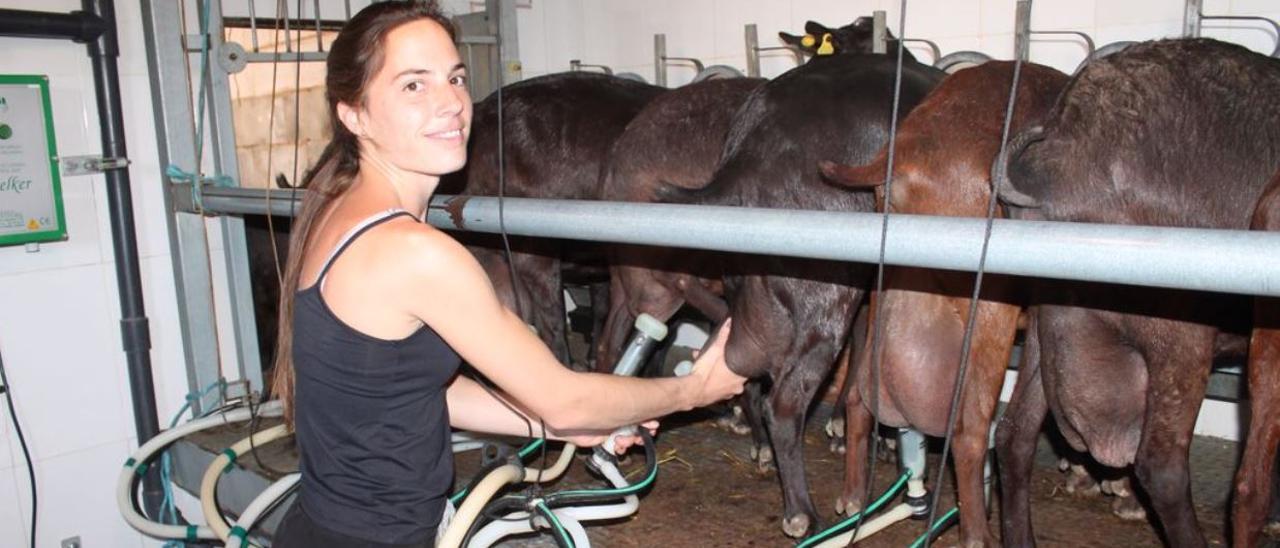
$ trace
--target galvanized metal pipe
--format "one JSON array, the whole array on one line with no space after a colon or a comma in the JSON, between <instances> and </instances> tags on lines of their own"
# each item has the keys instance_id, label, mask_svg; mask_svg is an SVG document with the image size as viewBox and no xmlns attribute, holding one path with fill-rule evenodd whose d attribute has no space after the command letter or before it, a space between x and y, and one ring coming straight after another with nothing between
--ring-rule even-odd
<instances>
[{"instance_id":1,"label":"galvanized metal pipe","mask_svg":"<svg viewBox=\"0 0 1280 548\"><path fill-rule=\"evenodd\" d=\"M989 273L1272 296L1280 296L1280 233L1009 220L995 220L986 266ZM513 235L664 246L858 262L875 262L878 255L881 214L711 206L507 198L504 205L506 230ZM888 264L965 271L976 270L984 231L984 219L894 214L890 216L885 259ZM498 233L498 199L487 197L436 196L431 203L426 221L439 228ZM208 187L202 195L205 212L266 214L267 210L262 191ZM290 193L275 191L271 200L272 214L290 215Z\"/></svg>"}]
</instances>

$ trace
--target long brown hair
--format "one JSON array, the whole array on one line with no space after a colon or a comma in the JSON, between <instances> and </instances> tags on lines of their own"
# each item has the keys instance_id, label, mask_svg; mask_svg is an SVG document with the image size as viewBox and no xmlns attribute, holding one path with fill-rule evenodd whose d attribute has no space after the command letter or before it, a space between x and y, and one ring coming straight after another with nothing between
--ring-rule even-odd
<instances>
[{"instance_id":1,"label":"long brown hair","mask_svg":"<svg viewBox=\"0 0 1280 548\"><path fill-rule=\"evenodd\" d=\"M317 217L335 199L351 187L359 168L359 144L356 136L340 122L337 112L338 103L354 106L363 106L367 83L383 66L386 35L401 25L427 18L441 25L456 40L453 24L443 14L434 0L424 1L390 1L374 3L359 12L345 25L331 46L326 62L326 98L332 137L315 165L304 178L302 184L307 190L299 213L293 221L288 260L279 305L278 341L274 364L272 391L283 403L286 423L292 428L294 421L293 319L295 294L299 287L305 248Z\"/></svg>"}]
</instances>

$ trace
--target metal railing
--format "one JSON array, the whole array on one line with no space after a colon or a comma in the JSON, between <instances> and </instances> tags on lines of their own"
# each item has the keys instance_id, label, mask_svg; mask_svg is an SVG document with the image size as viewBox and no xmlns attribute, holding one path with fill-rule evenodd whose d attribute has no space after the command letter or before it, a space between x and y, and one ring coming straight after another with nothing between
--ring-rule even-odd
<instances>
[{"instance_id":1,"label":"metal railing","mask_svg":"<svg viewBox=\"0 0 1280 548\"><path fill-rule=\"evenodd\" d=\"M997 219L993 228L985 268L986 272L1024 276L1280 297L1280 233ZM715 206L508 198L503 205L507 232L512 235L637 244L870 263L877 261L882 214ZM953 270L976 271L985 227L985 219L894 214L890 216L885 255L886 264ZM436 196L431 202L426 221L439 228L494 233L499 231L497 197ZM204 210L238 214L266 214L268 205L262 190L207 187L203 193ZM290 203L288 192L274 191L270 213L287 216L297 206Z\"/></svg>"}]
</instances>

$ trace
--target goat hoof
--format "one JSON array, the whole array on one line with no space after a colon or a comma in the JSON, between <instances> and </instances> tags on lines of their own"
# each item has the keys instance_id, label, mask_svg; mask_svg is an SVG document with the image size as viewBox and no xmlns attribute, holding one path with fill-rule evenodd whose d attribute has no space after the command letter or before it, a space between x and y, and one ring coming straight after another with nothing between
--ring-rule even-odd
<instances>
[{"instance_id":1,"label":"goat hoof","mask_svg":"<svg viewBox=\"0 0 1280 548\"><path fill-rule=\"evenodd\" d=\"M785 534L792 538L801 538L805 536L809 529L811 520L808 515L801 514L783 519L783 529Z\"/></svg>"},{"instance_id":2,"label":"goat hoof","mask_svg":"<svg viewBox=\"0 0 1280 548\"><path fill-rule=\"evenodd\" d=\"M1071 465L1067 472L1067 477L1064 482L1064 490L1069 494L1084 497L1090 497L1098 495L1106 490L1106 481L1101 485L1081 466L1075 465Z\"/></svg>"},{"instance_id":3,"label":"goat hoof","mask_svg":"<svg viewBox=\"0 0 1280 548\"><path fill-rule=\"evenodd\" d=\"M827 436L831 438L841 439L845 436L846 428L844 419L833 417L826 422L824 429Z\"/></svg>"},{"instance_id":4,"label":"goat hoof","mask_svg":"<svg viewBox=\"0 0 1280 548\"><path fill-rule=\"evenodd\" d=\"M762 473L770 472L773 468L774 455L772 448L767 446L753 447L750 452L752 459L755 463L758 471Z\"/></svg>"},{"instance_id":5,"label":"goat hoof","mask_svg":"<svg viewBox=\"0 0 1280 548\"><path fill-rule=\"evenodd\" d=\"M847 450L847 446L845 440L842 438L832 438L829 442L829 450L833 453L840 455L846 454Z\"/></svg>"},{"instance_id":6,"label":"goat hoof","mask_svg":"<svg viewBox=\"0 0 1280 548\"><path fill-rule=\"evenodd\" d=\"M1146 519L1147 514L1145 509L1136 498L1131 493L1127 496L1118 496L1112 502L1112 512L1123 521L1141 521Z\"/></svg>"},{"instance_id":7,"label":"goat hoof","mask_svg":"<svg viewBox=\"0 0 1280 548\"><path fill-rule=\"evenodd\" d=\"M738 435L745 435L751 433L751 426L746 422L744 413L741 407L734 405L730 414L723 415L715 420L714 425L719 428Z\"/></svg>"},{"instance_id":8,"label":"goat hoof","mask_svg":"<svg viewBox=\"0 0 1280 548\"><path fill-rule=\"evenodd\" d=\"M1280 538L1280 521L1272 521L1267 523L1263 530L1263 534L1271 538Z\"/></svg>"},{"instance_id":9,"label":"goat hoof","mask_svg":"<svg viewBox=\"0 0 1280 548\"><path fill-rule=\"evenodd\" d=\"M836 499L835 506L835 510L838 515L843 515L847 516L861 511L862 505L851 495L841 495Z\"/></svg>"},{"instance_id":10,"label":"goat hoof","mask_svg":"<svg viewBox=\"0 0 1280 548\"><path fill-rule=\"evenodd\" d=\"M1104 480L1101 484L1101 491L1108 495L1119 497L1133 497L1133 494L1129 487L1128 481L1124 479L1118 480Z\"/></svg>"}]
</instances>

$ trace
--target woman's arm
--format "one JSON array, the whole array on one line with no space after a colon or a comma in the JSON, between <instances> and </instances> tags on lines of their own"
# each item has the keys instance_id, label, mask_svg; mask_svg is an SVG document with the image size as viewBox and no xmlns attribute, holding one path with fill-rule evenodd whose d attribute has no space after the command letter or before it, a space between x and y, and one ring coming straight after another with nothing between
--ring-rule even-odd
<instances>
[{"instance_id":1,"label":"woman's arm","mask_svg":"<svg viewBox=\"0 0 1280 548\"><path fill-rule=\"evenodd\" d=\"M463 358L533 414L544 418L549 428L556 431L606 430L709 404L741 392L745 379L729 371L723 360L723 347L729 329L722 329L715 343L698 359L693 373L682 378L641 379L603 374L574 372L560 364L545 345L512 313L501 305L484 271L466 249L443 233L425 226L405 233L396 258L404 273L394 281L409 313L425 322L444 338Z\"/></svg>"},{"instance_id":2,"label":"woman's arm","mask_svg":"<svg viewBox=\"0 0 1280 548\"><path fill-rule=\"evenodd\" d=\"M459 374L447 388L447 400L450 416L450 423L454 428L491 434L538 438L543 435L539 419L523 406L510 398L491 393L475 381Z\"/></svg>"},{"instance_id":3,"label":"woman's arm","mask_svg":"<svg viewBox=\"0 0 1280 548\"><path fill-rule=\"evenodd\" d=\"M491 434L538 438L542 436L542 426L537 418L521 404L502 394L489 391L472 379L459 374L448 387L447 396L451 426L464 430ZM569 442L582 447L594 446L605 441L613 430L589 430L562 432L548 429L545 438ZM636 436L620 436L615 442L615 448L620 454L630 446L642 440ZM644 425L652 432L656 432L658 422L650 421Z\"/></svg>"}]
</instances>

